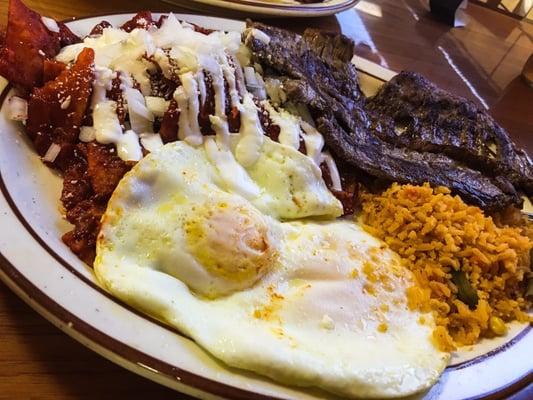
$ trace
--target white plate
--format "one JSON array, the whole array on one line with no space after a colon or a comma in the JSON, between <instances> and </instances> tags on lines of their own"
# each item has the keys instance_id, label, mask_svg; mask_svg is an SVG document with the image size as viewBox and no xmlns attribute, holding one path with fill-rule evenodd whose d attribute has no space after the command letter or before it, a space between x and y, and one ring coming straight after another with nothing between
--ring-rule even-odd
<instances>
[{"instance_id":1,"label":"white plate","mask_svg":"<svg viewBox=\"0 0 533 400\"><path fill-rule=\"evenodd\" d=\"M317 3L302 4L292 0L278 0L280 1L257 0L163 0L169 3L199 10L208 10L217 7L254 15L268 15L280 17L316 17L330 15L349 9L359 2L359 0L327 0Z\"/></svg>"},{"instance_id":2,"label":"white plate","mask_svg":"<svg viewBox=\"0 0 533 400\"><path fill-rule=\"evenodd\" d=\"M0 278L31 306L49 320L78 341L109 359L141 375L174 389L205 398L237 398L246 399L283 398L316 399L329 397L327 393L287 387L253 374L229 368L212 358L191 340L115 300L97 287L91 269L81 262L62 242L59 236L70 228L59 214L61 179L43 164L22 132L22 125L7 120L5 105L0 111ZM433 388L417 398L451 400L468 398L501 397L524 387L532 379L533 335L530 326L513 324L507 337L494 340L486 340L470 349L463 349L454 355L452 364ZM385 79L389 79L393 74L374 65L354 58L354 63L367 72L361 74L361 84L367 93L373 92ZM240 31L245 25L239 21L179 14L178 18L211 28ZM88 18L68 23L72 30L81 35L88 33L93 26L104 19L118 26L133 15L113 15L106 17Z\"/></svg>"}]
</instances>

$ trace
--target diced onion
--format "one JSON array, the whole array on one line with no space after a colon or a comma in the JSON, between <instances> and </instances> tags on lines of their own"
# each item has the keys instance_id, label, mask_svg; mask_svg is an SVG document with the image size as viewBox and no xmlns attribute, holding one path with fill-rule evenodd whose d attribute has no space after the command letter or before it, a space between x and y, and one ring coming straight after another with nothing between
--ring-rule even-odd
<instances>
[{"instance_id":1,"label":"diced onion","mask_svg":"<svg viewBox=\"0 0 533 400\"><path fill-rule=\"evenodd\" d=\"M56 21L53 19L46 17L42 16L44 17L41 17L41 20L48 30L52 32L59 33L60 31L60 29Z\"/></svg>"},{"instance_id":2,"label":"diced onion","mask_svg":"<svg viewBox=\"0 0 533 400\"><path fill-rule=\"evenodd\" d=\"M52 143L45 154L43 158L43 161L52 163L53 162L54 162L61 150L61 146L55 143Z\"/></svg>"},{"instance_id":3,"label":"diced onion","mask_svg":"<svg viewBox=\"0 0 533 400\"><path fill-rule=\"evenodd\" d=\"M212 136L207 136L204 145L208 159L217 168L224 183L231 192L237 193L247 199L253 199L260 195L261 190L250 177L245 169L238 163L230 150L218 146L215 140Z\"/></svg>"},{"instance_id":4,"label":"diced onion","mask_svg":"<svg viewBox=\"0 0 533 400\"><path fill-rule=\"evenodd\" d=\"M154 117L152 113L148 110L146 106L143 98L141 92L135 89L128 89L126 92L126 96L128 103L128 110L135 115L144 119L148 121L153 121ZM131 114L130 119L131 121Z\"/></svg>"},{"instance_id":5,"label":"diced onion","mask_svg":"<svg viewBox=\"0 0 533 400\"><path fill-rule=\"evenodd\" d=\"M147 109L156 117L163 117L165 113L169 107L170 101L165 100L164 98L152 96L146 96L145 99Z\"/></svg>"},{"instance_id":6,"label":"diced onion","mask_svg":"<svg viewBox=\"0 0 533 400\"><path fill-rule=\"evenodd\" d=\"M270 43L271 38L264 32L256 28L248 28L245 32L246 37L245 42L248 43L252 37L258 40L267 45Z\"/></svg>"},{"instance_id":7,"label":"diced onion","mask_svg":"<svg viewBox=\"0 0 533 400\"><path fill-rule=\"evenodd\" d=\"M95 138L99 143L106 144L117 143L123 133L121 125L116 112L117 104L114 100L106 100L99 103L95 106L92 117L93 117L93 124L95 131Z\"/></svg>"},{"instance_id":8,"label":"diced onion","mask_svg":"<svg viewBox=\"0 0 533 400\"><path fill-rule=\"evenodd\" d=\"M153 152L163 146L163 143L160 135L158 134L144 133L140 134L140 140L143 147L150 152Z\"/></svg>"},{"instance_id":9,"label":"diced onion","mask_svg":"<svg viewBox=\"0 0 533 400\"><path fill-rule=\"evenodd\" d=\"M25 121L28 117L28 104L26 100L16 96L11 96L8 101L8 118L12 120L21 121Z\"/></svg>"},{"instance_id":10,"label":"diced onion","mask_svg":"<svg viewBox=\"0 0 533 400\"><path fill-rule=\"evenodd\" d=\"M82 126L80 129L79 140L86 143L93 141L96 139L96 132L94 128L95 127L86 126Z\"/></svg>"},{"instance_id":11,"label":"diced onion","mask_svg":"<svg viewBox=\"0 0 533 400\"><path fill-rule=\"evenodd\" d=\"M265 44L269 44L271 39L270 38L266 33L256 28L252 28L252 33L253 37L257 39Z\"/></svg>"},{"instance_id":12,"label":"diced onion","mask_svg":"<svg viewBox=\"0 0 533 400\"><path fill-rule=\"evenodd\" d=\"M252 86L257 87L258 83L256 78L255 71L253 67L244 67L243 69L247 87L248 87Z\"/></svg>"}]
</instances>

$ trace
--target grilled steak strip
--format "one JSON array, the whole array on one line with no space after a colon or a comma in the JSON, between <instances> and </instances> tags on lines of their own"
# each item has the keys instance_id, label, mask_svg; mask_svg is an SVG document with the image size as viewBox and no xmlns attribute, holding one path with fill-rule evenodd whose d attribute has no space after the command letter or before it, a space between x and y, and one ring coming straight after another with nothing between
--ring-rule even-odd
<instances>
[{"instance_id":1,"label":"grilled steak strip","mask_svg":"<svg viewBox=\"0 0 533 400\"><path fill-rule=\"evenodd\" d=\"M249 26L265 32L270 38L269 44L247 35L246 42L252 51L253 60L261 64L267 75L281 76L287 96L291 101L307 104L319 130L324 136L327 145L339 159L375 177L406 183L420 184L427 181L434 185L442 185L450 188L469 202L488 210L495 210L522 203L513 186L501 178L495 180L444 155L418 151L398 147L382 139L390 134L374 131L391 128L389 124L375 125L366 110L366 100L359 89L356 68L350 61L353 54L353 42L342 35L325 34L315 30L307 30L303 36L259 23L249 22Z\"/></svg>"},{"instance_id":2,"label":"grilled steak strip","mask_svg":"<svg viewBox=\"0 0 533 400\"><path fill-rule=\"evenodd\" d=\"M338 157L376 177L403 183L421 184L428 181L433 185L453 188L454 192L459 194L465 201L490 211L500 209L512 204L520 204L520 199L513 191L512 186L507 194L498 184L479 172L468 168L445 156L439 154L415 152L404 148L392 147L374 136L368 129L358 128L349 132L344 131L335 120L320 116L317 120L317 127L323 134L329 147Z\"/></svg>"},{"instance_id":3,"label":"grilled steak strip","mask_svg":"<svg viewBox=\"0 0 533 400\"><path fill-rule=\"evenodd\" d=\"M441 153L493 176L505 176L519 190L526 192L529 196L533 195L533 165L523 150L517 148L508 135L488 114L469 101L451 94L437 87L419 74L412 72L402 72L381 87L377 95L367 101L367 109L380 124L388 124L387 129L376 130L382 139L397 146L419 151Z\"/></svg>"}]
</instances>

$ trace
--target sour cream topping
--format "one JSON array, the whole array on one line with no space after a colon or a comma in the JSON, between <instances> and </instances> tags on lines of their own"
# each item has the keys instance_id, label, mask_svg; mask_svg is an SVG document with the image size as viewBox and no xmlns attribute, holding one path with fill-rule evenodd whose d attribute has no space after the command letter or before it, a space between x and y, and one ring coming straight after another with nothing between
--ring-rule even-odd
<instances>
[{"instance_id":1,"label":"sour cream topping","mask_svg":"<svg viewBox=\"0 0 533 400\"><path fill-rule=\"evenodd\" d=\"M179 115L178 126L178 137L193 146L203 145L207 138L201 134L198 117L202 106L208 101L206 82L212 86L214 113L208 117L216 137L205 144L211 161L220 169L234 172L221 174L228 184L247 197L253 196L256 191L251 185L245 170L256 162L260 155L265 135L257 113L264 109L273 123L280 128L279 143L298 149L302 140L305 145L306 153L318 165L326 161L335 190L341 185L332 157L322 152L324 142L320 133L310 125L285 110L274 108L266 98L267 91L259 67L249 65L249 52L241 40L241 33L217 31L207 34L195 31L192 25L178 20L171 13L159 28L136 29L128 32L115 28L105 28L101 35L86 37L83 42L64 47L56 58L64 63L72 63L84 47L91 47L95 52L95 77L91 107L93 114L93 126L81 127L80 140L87 141L94 139L99 143L116 145L118 156L125 160L139 161L143 155L142 149L155 152L162 144L159 134L153 132L155 118L162 118L171 103L155 93L151 86L150 75L159 72L178 85L171 97L177 102ZM229 147L229 130L226 112L228 105L240 113L239 140L232 152ZM122 124L117 115L117 107L122 106L107 96L116 77L120 77L123 105L129 116L129 123ZM254 29L247 33L267 44L270 39L264 32Z\"/></svg>"}]
</instances>

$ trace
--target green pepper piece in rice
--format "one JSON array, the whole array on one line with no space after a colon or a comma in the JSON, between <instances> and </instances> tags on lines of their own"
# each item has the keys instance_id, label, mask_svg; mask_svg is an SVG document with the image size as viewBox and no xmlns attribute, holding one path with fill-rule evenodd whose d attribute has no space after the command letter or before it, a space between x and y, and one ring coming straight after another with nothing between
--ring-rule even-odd
<instances>
[{"instance_id":1,"label":"green pepper piece in rice","mask_svg":"<svg viewBox=\"0 0 533 400\"><path fill-rule=\"evenodd\" d=\"M469 281L465 272L461 271L452 271L452 279L453 283L457 286L457 295L458 299L468 305L471 309L476 307L479 299L476 290L472 286Z\"/></svg>"}]
</instances>

